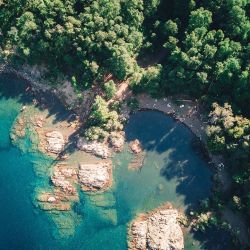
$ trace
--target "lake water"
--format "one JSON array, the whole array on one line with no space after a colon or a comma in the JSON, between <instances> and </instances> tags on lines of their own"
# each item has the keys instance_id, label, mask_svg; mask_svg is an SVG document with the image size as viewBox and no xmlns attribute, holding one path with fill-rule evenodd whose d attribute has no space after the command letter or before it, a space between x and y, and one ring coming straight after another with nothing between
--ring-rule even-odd
<instances>
[{"instance_id":1,"label":"lake water","mask_svg":"<svg viewBox=\"0 0 250 250\"><path fill-rule=\"evenodd\" d=\"M10 138L10 130L21 108L25 103L30 101L28 97L24 95L25 87L23 82L10 76L0 76L0 197L1 201L0 212L0 249L6 250L15 249L36 249L47 250L51 249L84 250L123 250L127 249L126 240L127 224L139 213L153 209L167 201L171 202L177 209L184 211L187 207L196 205L199 200L208 197L210 192L212 174L206 162L198 152L193 148L194 136L188 128L161 113L152 111L145 111L134 114L126 126L126 137L128 141L139 139L146 152L144 164L140 171L128 170L128 165L134 157L126 148L120 153L115 155L113 159L114 167L114 185L109 191L102 194L88 195L82 192L80 202L75 204L72 212L47 213L38 209L34 201L37 188L49 188L50 184L48 173L52 164L53 160L35 150L30 150L31 144L29 136L25 137L22 142L23 146L21 150L12 144ZM222 235L213 232L201 235L189 233L185 235L185 249L191 250L200 249L229 249ZM56 220L72 226L60 231L55 225ZM66 234L72 228L73 232Z\"/></svg>"}]
</instances>

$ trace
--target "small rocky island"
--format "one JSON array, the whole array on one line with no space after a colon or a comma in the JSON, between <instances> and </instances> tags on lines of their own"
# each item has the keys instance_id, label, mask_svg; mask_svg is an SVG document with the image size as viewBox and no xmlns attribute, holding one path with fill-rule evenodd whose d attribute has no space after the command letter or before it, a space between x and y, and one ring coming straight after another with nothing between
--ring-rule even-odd
<instances>
[{"instance_id":1,"label":"small rocky island","mask_svg":"<svg viewBox=\"0 0 250 250\"><path fill-rule=\"evenodd\" d=\"M141 143L137 138L129 143L129 151L134 155L133 160L129 163L128 168L128 169L133 170L140 170L143 165L146 156L146 152L147 151L143 150Z\"/></svg>"},{"instance_id":2,"label":"small rocky island","mask_svg":"<svg viewBox=\"0 0 250 250\"><path fill-rule=\"evenodd\" d=\"M178 212L175 208L174 210L171 205L167 204L150 212L146 214L140 214L135 220L131 222L129 229L128 236L129 240L128 244L130 250L144 250L148 249L157 250L180 250L184 249L184 240L182 230L178 222Z\"/></svg>"}]
</instances>

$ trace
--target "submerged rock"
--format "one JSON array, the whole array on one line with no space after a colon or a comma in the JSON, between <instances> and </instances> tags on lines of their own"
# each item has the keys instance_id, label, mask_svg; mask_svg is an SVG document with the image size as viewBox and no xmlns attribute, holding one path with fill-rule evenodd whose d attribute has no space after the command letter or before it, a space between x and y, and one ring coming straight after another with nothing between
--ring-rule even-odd
<instances>
[{"instance_id":1,"label":"submerged rock","mask_svg":"<svg viewBox=\"0 0 250 250\"><path fill-rule=\"evenodd\" d=\"M79 180L83 190L102 190L106 189L111 186L112 182L112 167L111 162L105 162L107 161L103 162L99 162L95 164L79 164L79 170L78 174Z\"/></svg>"},{"instance_id":2,"label":"submerged rock","mask_svg":"<svg viewBox=\"0 0 250 250\"><path fill-rule=\"evenodd\" d=\"M63 136L62 133L61 133L57 131L53 131L45 134L47 143L46 148L47 151L53 153L57 154L61 152L64 148L65 144L65 141Z\"/></svg>"},{"instance_id":3,"label":"submerged rock","mask_svg":"<svg viewBox=\"0 0 250 250\"><path fill-rule=\"evenodd\" d=\"M163 207L153 211L148 214L144 214L140 216L134 221L133 221L129 230L129 245L130 249L143 250L149 249L156 250L180 250L184 249L184 243L183 234L180 226L177 221L178 215L178 211L169 207Z\"/></svg>"},{"instance_id":4,"label":"submerged rock","mask_svg":"<svg viewBox=\"0 0 250 250\"><path fill-rule=\"evenodd\" d=\"M89 195L89 198L92 204L98 207L108 208L112 208L115 207L116 201L115 197L113 193L103 192L105 193L93 193Z\"/></svg>"},{"instance_id":5,"label":"submerged rock","mask_svg":"<svg viewBox=\"0 0 250 250\"><path fill-rule=\"evenodd\" d=\"M45 210L50 210L65 211L69 211L71 208L71 204L68 202L62 202L60 199L60 197L52 193L48 192L41 192L37 197L37 201L40 208L40 209Z\"/></svg>"},{"instance_id":6,"label":"submerged rock","mask_svg":"<svg viewBox=\"0 0 250 250\"><path fill-rule=\"evenodd\" d=\"M142 151L136 154L135 155L133 160L129 163L128 168L128 169L132 170L136 170L141 169L144 163L145 158L146 156L146 152L144 151Z\"/></svg>"},{"instance_id":7,"label":"submerged rock","mask_svg":"<svg viewBox=\"0 0 250 250\"><path fill-rule=\"evenodd\" d=\"M109 156L110 158L110 153L109 148L105 144L97 142L98 141L88 141L83 138L79 138L77 142L77 148L88 153L91 153L95 155L104 159L107 159Z\"/></svg>"}]
</instances>

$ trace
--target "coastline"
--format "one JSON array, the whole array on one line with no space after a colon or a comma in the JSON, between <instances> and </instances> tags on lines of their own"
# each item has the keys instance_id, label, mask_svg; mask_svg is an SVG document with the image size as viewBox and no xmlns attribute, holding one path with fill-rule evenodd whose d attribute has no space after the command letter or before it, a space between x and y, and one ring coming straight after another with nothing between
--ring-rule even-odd
<instances>
[{"instance_id":1,"label":"coastline","mask_svg":"<svg viewBox=\"0 0 250 250\"><path fill-rule=\"evenodd\" d=\"M202 143L207 151L204 126L205 126L206 122L207 121L203 122L203 118L198 111L199 105L197 102L193 102L189 100L185 100L186 104L184 106L175 104L173 98L169 97L157 100L150 97L147 95L143 94L138 96L139 102L139 110L156 110L164 113L167 115L172 116L175 120L180 122L187 126L191 131ZM0 74L13 74L17 77L25 81L32 86L32 93L45 95L43 94L49 93L56 96L65 107L67 107L67 103L64 102L64 98L59 99L62 97L59 92L55 91L55 88L49 87L35 79L24 70L17 70L9 65L7 63L3 67L1 63L0 68ZM224 188L225 193L230 189L230 185L227 185L227 183L223 182L227 173L224 169L219 169L215 167L222 162L222 158L210 154L207 150L211 162L215 168L217 175L218 173L221 181L222 179L222 183L221 187ZM77 113L79 110L79 105L77 108L72 110ZM194 109L195 112L190 112L190 107Z\"/></svg>"}]
</instances>

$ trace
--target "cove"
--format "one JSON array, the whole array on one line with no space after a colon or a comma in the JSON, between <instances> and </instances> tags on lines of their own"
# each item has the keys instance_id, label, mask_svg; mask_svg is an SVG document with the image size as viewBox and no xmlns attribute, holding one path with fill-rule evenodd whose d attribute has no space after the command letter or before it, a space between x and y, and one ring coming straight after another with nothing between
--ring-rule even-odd
<instances>
[{"instance_id":1,"label":"cove","mask_svg":"<svg viewBox=\"0 0 250 250\"><path fill-rule=\"evenodd\" d=\"M91 195L81 192L80 202L75 204L73 212L82 218L76 228L74 235L70 237L59 237L56 231L57 229L51 219L50 214L40 210L34 204L34 195L36 187L46 187L50 185L49 177L47 171L53 163L50 158L37 151L28 150L31 146L29 136L25 137L23 141L25 150L21 150L12 144L9 135L12 126L23 105L31 101L30 97L25 95L25 83L9 75L0 77L0 196L1 200L0 213L0 249L72 249L95 250L99 249L110 250L123 250L127 249L126 242L127 225L138 213L148 211L167 201L171 202L179 211L184 211L191 206L195 207L200 199L208 198L212 183L211 179L212 173L203 157L194 147L195 137L187 127L162 113L154 111L142 111L132 115L125 129L127 142L138 138L146 151L146 155L143 166L140 171L128 170L128 165L133 157L126 146L122 152L114 155L113 161L114 165L114 183L112 188L103 194ZM189 233L185 234L185 249L191 250L200 249L231 249L226 235L213 230L202 235ZM45 172L37 171L37 166L43 167Z\"/></svg>"}]
</instances>

